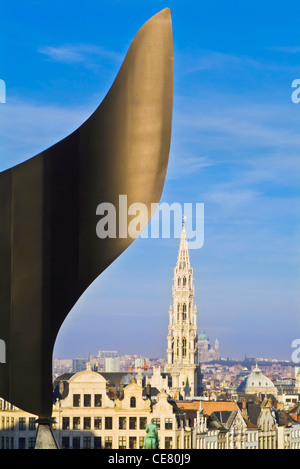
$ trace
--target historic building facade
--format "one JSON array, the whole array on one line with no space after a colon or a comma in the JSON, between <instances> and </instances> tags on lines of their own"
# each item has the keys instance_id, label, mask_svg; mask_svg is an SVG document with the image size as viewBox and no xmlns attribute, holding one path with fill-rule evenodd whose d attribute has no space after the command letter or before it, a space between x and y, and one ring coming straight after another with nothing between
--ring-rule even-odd
<instances>
[{"instance_id":1,"label":"historic building facade","mask_svg":"<svg viewBox=\"0 0 300 469\"><path fill-rule=\"evenodd\" d=\"M53 406L53 412L52 416L55 421L53 428L54 435L60 448L67 449L142 449L144 441L146 426L153 419L158 428L159 444L159 449L188 449L192 447L192 435L191 430L186 424L184 416L175 403L165 391L161 390L153 400L150 396L145 395L145 389L133 378L131 382L122 388L116 397L112 399L108 396L109 383L100 373L88 370L72 374L64 375L57 380L55 389L56 401ZM34 449L36 434L36 416L24 412L0 399L0 449Z\"/></svg>"},{"instance_id":2,"label":"historic building facade","mask_svg":"<svg viewBox=\"0 0 300 469\"><path fill-rule=\"evenodd\" d=\"M259 445L259 431L258 427L253 425L244 418L241 411L235 402L227 401L199 401L187 402L179 402L178 405L187 415L190 419L190 424L193 428L193 448L198 449L258 449Z\"/></svg>"},{"instance_id":3,"label":"historic building facade","mask_svg":"<svg viewBox=\"0 0 300 469\"><path fill-rule=\"evenodd\" d=\"M197 310L194 300L193 270L191 266L185 226L185 218L183 218L183 224L177 261L174 271L174 280L172 292L173 302L169 309L169 329L167 339L168 343L167 348L167 364L164 370L170 374L172 382L169 392L174 398L199 396L202 390L200 366L198 362Z\"/></svg>"}]
</instances>

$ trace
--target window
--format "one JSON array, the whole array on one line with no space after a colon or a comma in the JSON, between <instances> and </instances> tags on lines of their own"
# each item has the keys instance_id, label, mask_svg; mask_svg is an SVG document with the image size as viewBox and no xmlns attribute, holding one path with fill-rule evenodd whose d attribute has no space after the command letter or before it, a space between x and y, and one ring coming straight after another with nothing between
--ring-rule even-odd
<instances>
[{"instance_id":1,"label":"window","mask_svg":"<svg viewBox=\"0 0 300 469\"><path fill-rule=\"evenodd\" d=\"M121 430L125 430L126 428L126 417L119 417L119 429Z\"/></svg>"},{"instance_id":2,"label":"window","mask_svg":"<svg viewBox=\"0 0 300 469\"><path fill-rule=\"evenodd\" d=\"M101 449L101 437L94 437L94 449Z\"/></svg>"},{"instance_id":3,"label":"window","mask_svg":"<svg viewBox=\"0 0 300 469\"><path fill-rule=\"evenodd\" d=\"M84 430L91 430L91 418L89 417L84 417L84 421L83 426L84 424Z\"/></svg>"},{"instance_id":4,"label":"window","mask_svg":"<svg viewBox=\"0 0 300 469\"><path fill-rule=\"evenodd\" d=\"M83 439L83 448L86 449L91 449L91 437L89 436L84 436Z\"/></svg>"},{"instance_id":5,"label":"window","mask_svg":"<svg viewBox=\"0 0 300 469\"><path fill-rule=\"evenodd\" d=\"M69 430L70 428L70 418L68 417L63 417L62 420L62 429L65 430Z\"/></svg>"},{"instance_id":6,"label":"window","mask_svg":"<svg viewBox=\"0 0 300 469\"><path fill-rule=\"evenodd\" d=\"M186 357L186 351L187 353L186 346L187 342L185 338L183 338L183 342L182 353L183 357Z\"/></svg>"},{"instance_id":7,"label":"window","mask_svg":"<svg viewBox=\"0 0 300 469\"><path fill-rule=\"evenodd\" d=\"M19 431L25 431L26 429L26 419L24 417L20 417L19 420Z\"/></svg>"},{"instance_id":8,"label":"window","mask_svg":"<svg viewBox=\"0 0 300 469\"><path fill-rule=\"evenodd\" d=\"M100 417L94 417L94 428L95 430L99 430L102 429L102 418Z\"/></svg>"},{"instance_id":9,"label":"window","mask_svg":"<svg viewBox=\"0 0 300 469\"><path fill-rule=\"evenodd\" d=\"M139 437L139 449L143 449L144 441L144 437L142 436L143 437Z\"/></svg>"},{"instance_id":10,"label":"window","mask_svg":"<svg viewBox=\"0 0 300 469\"><path fill-rule=\"evenodd\" d=\"M70 445L69 447L70 442L69 441L69 437L62 437L62 449L69 449Z\"/></svg>"},{"instance_id":11,"label":"window","mask_svg":"<svg viewBox=\"0 0 300 469\"><path fill-rule=\"evenodd\" d=\"M166 418L165 421L165 430L172 430L172 419L170 418Z\"/></svg>"},{"instance_id":12,"label":"window","mask_svg":"<svg viewBox=\"0 0 300 469\"><path fill-rule=\"evenodd\" d=\"M35 445L35 437L29 437L28 440L28 449L34 449ZM11 439L10 444L10 449L13 449L13 439ZM9 440L7 437L6 449L9 449Z\"/></svg>"},{"instance_id":13,"label":"window","mask_svg":"<svg viewBox=\"0 0 300 469\"><path fill-rule=\"evenodd\" d=\"M137 418L135 417L129 417L129 429L131 430L135 430L137 427Z\"/></svg>"},{"instance_id":14,"label":"window","mask_svg":"<svg viewBox=\"0 0 300 469\"><path fill-rule=\"evenodd\" d=\"M102 394L95 394L94 401L95 408L96 407L102 407Z\"/></svg>"},{"instance_id":15,"label":"window","mask_svg":"<svg viewBox=\"0 0 300 469\"><path fill-rule=\"evenodd\" d=\"M157 427L159 430L160 428L160 418L155 418L154 417L153 422Z\"/></svg>"},{"instance_id":16,"label":"window","mask_svg":"<svg viewBox=\"0 0 300 469\"><path fill-rule=\"evenodd\" d=\"M130 406L131 408L135 408L136 406L136 399L135 397L131 397L130 400Z\"/></svg>"},{"instance_id":17,"label":"window","mask_svg":"<svg viewBox=\"0 0 300 469\"><path fill-rule=\"evenodd\" d=\"M140 417L140 429L142 430L146 429L147 423L147 417Z\"/></svg>"},{"instance_id":18,"label":"window","mask_svg":"<svg viewBox=\"0 0 300 469\"><path fill-rule=\"evenodd\" d=\"M73 449L80 449L80 437L73 437Z\"/></svg>"},{"instance_id":19,"label":"window","mask_svg":"<svg viewBox=\"0 0 300 469\"><path fill-rule=\"evenodd\" d=\"M73 397L73 407L80 407L81 403L81 399L79 398L81 398L80 394L74 394Z\"/></svg>"},{"instance_id":20,"label":"window","mask_svg":"<svg viewBox=\"0 0 300 469\"><path fill-rule=\"evenodd\" d=\"M187 281L186 277L183 277L183 286L186 286L186 279Z\"/></svg>"},{"instance_id":21,"label":"window","mask_svg":"<svg viewBox=\"0 0 300 469\"><path fill-rule=\"evenodd\" d=\"M26 439L22 437L20 438L19 439L19 446L18 444L19 449L26 449Z\"/></svg>"},{"instance_id":22,"label":"window","mask_svg":"<svg viewBox=\"0 0 300 469\"><path fill-rule=\"evenodd\" d=\"M126 437L121 436L120 438L119 436L119 449L126 449Z\"/></svg>"},{"instance_id":23,"label":"window","mask_svg":"<svg viewBox=\"0 0 300 469\"><path fill-rule=\"evenodd\" d=\"M89 394L84 394L84 407L91 407L91 395Z\"/></svg>"},{"instance_id":24,"label":"window","mask_svg":"<svg viewBox=\"0 0 300 469\"><path fill-rule=\"evenodd\" d=\"M112 449L112 437L108 436L106 437L105 438L105 449Z\"/></svg>"},{"instance_id":25,"label":"window","mask_svg":"<svg viewBox=\"0 0 300 469\"><path fill-rule=\"evenodd\" d=\"M172 437L165 437L165 449L172 449Z\"/></svg>"},{"instance_id":26,"label":"window","mask_svg":"<svg viewBox=\"0 0 300 469\"><path fill-rule=\"evenodd\" d=\"M36 428L36 419L37 418L31 417L29 419L29 430L35 430Z\"/></svg>"},{"instance_id":27,"label":"window","mask_svg":"<svg viewBox=\"0 0 300 469\"><path fill-rule=\"evenodd\" d=\"M112 417L105 417L105 429L112 429Z\"/></svg>"},{"instance_id":28,"label":"window","mask_svg":"<svg viewBox=\"0 0 300 469\"><path fill-rule=\"evenodd\" d=\"M129 449L136 449L137 447L137 441L136 437L129 437Z\"/></svg>"},{"instance_id":29,"label":"window","mask_svg":"<svg viewBox=\"0 0 300 469\"><path fill-rule=\"evenodd\" d=\"M79 430L80 428L80 417L73 417L73 430Z\"/></svg>"},{"instance_id":30,"label":"window","mask_svg":"<svg viewBox=\"0 0 300 469\"><path fill-rule=\"evenodd\" d=\"M186 314L187 310L187 306L184 302L183 307L183 312L182 317L183 321L186 321L187 316Z\"/></svg>"}]
</instances>

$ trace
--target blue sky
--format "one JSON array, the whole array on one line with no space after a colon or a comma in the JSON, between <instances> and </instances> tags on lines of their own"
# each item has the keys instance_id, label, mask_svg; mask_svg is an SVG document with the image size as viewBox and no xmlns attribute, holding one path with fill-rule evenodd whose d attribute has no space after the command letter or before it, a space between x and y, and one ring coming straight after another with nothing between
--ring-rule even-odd
<instances>
[{"instance_id":1,"label":"blue sky","mask_svg":"<svg viewBox=\"0 0 300 469\"><path fill-rule=\"evenodd\" d=\"M6 82L6 104L0 104L0 170L4 170L40 152L76 129L102 101L119 69L134 35L146 20L167 6L171 8L174 42L174 108L170 162L161 202L199 202L205 205L205 241L202 248L190 252L195 280L195 298L198 310L198 330L206 330L212 342L218 337L222 357L242 358L246 356L291 359L291 342L299 336L299 276L300 258L299 247L300 105L292 102L292 81L300 77L299 3L254 0L202 2L196 1L117 0L59 1L16 0L2 4L0 23L0 78ZM54 357L84 356L102 349L165 358L168 311L171 300L173 269L177 259L178 239L138 239L88 290L67 318L58 336Z\"/></svg>"}]
</instances>

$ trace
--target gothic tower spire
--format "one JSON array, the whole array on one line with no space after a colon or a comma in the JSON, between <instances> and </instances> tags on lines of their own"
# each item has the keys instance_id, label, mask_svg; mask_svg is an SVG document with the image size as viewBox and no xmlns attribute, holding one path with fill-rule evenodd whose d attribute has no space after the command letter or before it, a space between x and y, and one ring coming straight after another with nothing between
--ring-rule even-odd
<instances>
[{"instance_id":1,"label":"gothic tower spire","mask_svg":"<svg viewBox=\"0 0 300 469\"><path fill-rule=\"evenodd\" d=\"M166 369L172 376L172 384L173 394L177 396L181 395L185 397L199 395L201 386L201 378L200 367L198 363L197 311L196 305L194 305L194 297L193 270L191 266L185 224L185 217L183 217L182 230L176 265L174 269L174 280L172 292L173 296L173 307L170 305L169 314L169 332L167 337L168 343L167 353L168 361Z\"/></svg>"}]
</instances>

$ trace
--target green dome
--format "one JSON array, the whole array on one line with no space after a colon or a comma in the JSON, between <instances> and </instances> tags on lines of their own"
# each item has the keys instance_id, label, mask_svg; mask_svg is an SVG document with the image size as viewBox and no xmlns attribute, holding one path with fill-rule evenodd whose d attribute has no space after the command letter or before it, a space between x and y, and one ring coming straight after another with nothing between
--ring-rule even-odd
<instances>
[{"instance_id":1,"label":"green dome","mask_svg":"<svg viewBox=\"0 0 300 469\"><path fill-rule=\"evenodd\" d=\"M201 341L209 341L209 339L207 335L203 330L200 335L199 333L198 340Z\"/></svg>"}]
</instances>

